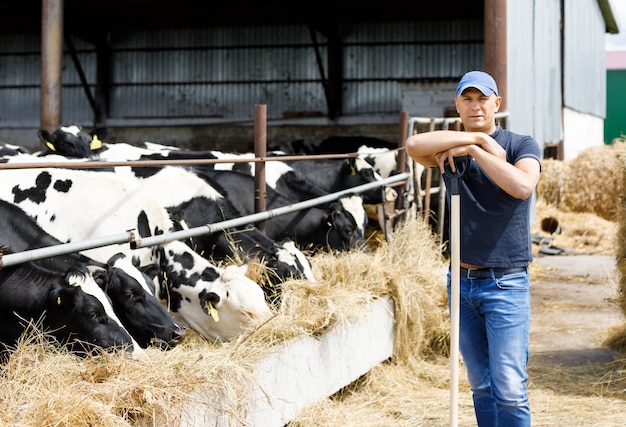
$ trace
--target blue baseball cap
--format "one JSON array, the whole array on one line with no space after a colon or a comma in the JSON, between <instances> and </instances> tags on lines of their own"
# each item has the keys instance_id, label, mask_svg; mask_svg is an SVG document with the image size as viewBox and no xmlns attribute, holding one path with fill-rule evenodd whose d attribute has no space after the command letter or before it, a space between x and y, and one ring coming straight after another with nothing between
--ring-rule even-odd
<instances>
[{"instance_id":1,"label":"blue baseball cap","mask_svg":"<svg viewBox=\"0 0 626 427\"><path fill-rule=\"evenodd\" d=\"M472 71L465 73L458 84L456 94L457 97L462 94L464 90L471 87L477 89L487 96L490 96L492 93L498 95L498 89L495 80L487 73L480 71Z\"/></svg>"}]
</instances>

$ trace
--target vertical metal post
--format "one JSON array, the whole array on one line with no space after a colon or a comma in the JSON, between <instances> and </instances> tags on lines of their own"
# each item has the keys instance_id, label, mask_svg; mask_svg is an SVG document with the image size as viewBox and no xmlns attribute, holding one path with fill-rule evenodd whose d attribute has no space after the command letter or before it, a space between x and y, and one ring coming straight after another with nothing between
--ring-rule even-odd
<instances>
[{"instance_id":1,"label":"vertical metal post","mask_svg":"<svg viewBox=\"0 0 626 427\"><path fill-rule=\"evenodd\" d=\"M63 21L64 0L42 0L42 23L41 46L41 70L40 113L40 128L52 131L61 124L62 110L62 68L63 46Z\"/></svg>"},{"instance_id":2,"label":"vertical metal post","mask_svg":"<svg viewBox=\"0 0 626 427\"><path fill-rule=\"evenodd\" d=\"M409 114L405 111L400 112L400 125L398 142L397 161L396 167L397 173L405 173L407 161L407 156L405 148L408 135L408 128ZM410 187L408 181L402 186L395 187L399 197L395 200L395 208L399 211L403 212L400 218L402 219L406 217L408 210L407 196L408 197L407 191ZM382 187L380 191L384 191L384 187Z\"/></svg>"},{"instance_id":3,"label":"vertical metal post","mask_svg":"<svg viewBox=\"0 0 626 427\"><path fill-rule=\"evenodd\" d=\"M491 74L498 84L499 94L502 98L500 110L506 112L507 88L507 0L485 0L484 5L484 57L485 71Z\"/></svg>"},{"instance_id":4,"label":"vertical metal post","mask_svg":"<svg viewBox=\"0 0 626 427\"><path fill-rule=\"evenodd\" d=\"M428 166L425 170L426 175L425 180L425 184L424 189L425 193L423 207L424 205L424 220L428 221L430 217L430 203L432 180L432 168ZM435 118L431 118L429 125L429 132L435 131Z\"/></svg>"},{"instance_id":5,"label":"vertical metal post","mask_svg":"<svg viewBox=\"0 0 626 427\"><path fill-rule=\"evenodd\" d=\"M265 158L267 154L267 135L266 130L267 110L267 106L263 104L255 104L255 111L254 145L255 157L260 158ZM255 162L255 213L264 212L266 209L266 190L265 167L265 161ZM262 231L264 231L264 222L260 222L256 225Z\"/></svg>"}]
</instances>

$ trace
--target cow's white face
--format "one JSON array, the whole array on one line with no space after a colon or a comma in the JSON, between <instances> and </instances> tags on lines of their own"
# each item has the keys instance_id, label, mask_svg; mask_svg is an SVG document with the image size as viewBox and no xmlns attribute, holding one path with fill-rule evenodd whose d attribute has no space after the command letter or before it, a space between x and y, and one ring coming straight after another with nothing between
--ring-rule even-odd
<instances>
[{"instance_id":1,"label":"cow's white face","mask_svg":"<svg viewBox=\"0 0 626 427\"><path fill-rule=\"evenodd\" d=\"M246 266L229 266L224 269L219 269L220 277L212 282L200 281L195 284L193 293L183 296L179 310L174 315L205 337L212 340L227 341L250 329L271 317L273 313L266 302L264 293L258 284L245 276ZM191 290L186 287L181 287L170 291L175 292L187 292Z\"/></svg>"},{"instance_id":2,"label":"cow's white face","mask_svg":"<svg viewBox=\"0 0 626 427\"><path fill-rule=\"evenodd\" d=\"M279 261L289 265L293 266L296 271L301 271L304 278L311 282L315 282L315 278L309 261L304 254L296 247L294 242L290 240L286 240L277 245L277 256Z\"/></svg>"},{"instance_id":3,"label":"cow's white face","mask_svg":"<svg viewBox=\"0 0 626 427\"><path fill-rule=\"evenodd\" d=\"M338 200L343 205L344 209L348 212L353 216L356 223L358 232L362 238L365 234L365 229L367 225L368 220L367 215L363 206L363 200L362 196L358 195L351 195L353 196L344 197Z\"/></svg>"},{"instance_id":4,"label":"cow's white face","mask_svg":"<svg viewBox=\"0 0 626 427\"><path fill-rule=\"evenodd\" d=\"M110 319L119 325L119 327L127 333L131 339L133 346L133 354L139 356L144 352L139 345L125 328L120 320L115 313L109 299L102 289L97 284L92 275L97 270L102 270L98 267L90 266L90 270L89 274L84 276L78 275L72 275L68 277L68 283L73 286L79 287L86 293L93 296L99 300Z\"/></svg>"}]
</instances>

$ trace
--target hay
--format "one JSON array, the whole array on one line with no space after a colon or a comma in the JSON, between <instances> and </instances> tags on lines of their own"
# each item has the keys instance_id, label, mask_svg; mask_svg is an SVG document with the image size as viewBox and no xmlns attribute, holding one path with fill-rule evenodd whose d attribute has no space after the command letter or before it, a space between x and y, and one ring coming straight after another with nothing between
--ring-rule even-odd
<instances>
[{"instance_id":1,"label":"hay","mask_svg":"<svg viewBox=\"0 0 626 427\"><path fill-rule=\"evenodd\" d=\"M563 183L563 162L558 160L550 159L543 159L541 163L541 175L536 190L538 200L545 202L545 204L559 207L560 199L560 195Z\"/></svg>"},{"instance_id":2,"label":"hay","mask_svg":"<svg viewBox=\"0 0 626 427\"><path fill-rule=\"evenodd\" d=\"M543 238L551 239L550 245L566 250L568 254L591 254L614 255L617 247L617 222L609 221L593 213L587 212L565 212L547 203L541 198L536 205L535 220L531 228L531 233L539 233ZM562 230L559 234L550 234L541 231L541 219L549 217L556 218ZM534 245L533 250L536 257L541 245Z\"/></svg>"},{"instance_id":3,"label":"hay","mask_svg":"<svg viewBox=\"0 0 626 427\"><path fill-rule=\"evenodd\" d=\"M204 405L208 413L228 412L232 419L243 422L248 407L244 404L251 388L253 366L275 345L295 337L306 335L317 336L336 324L355 319L368 302L384 295L392 295L396 303L396 341L394 358L398 361L433 357L446 347L447 331L445 288L442 283L444 266L427 225L417 221L409 221L391 243L369 253L360 252L319 254L312 258L313 271L318 280L316 284L295 280L285 282L283 304L272 319L234 341L222 344L208 342L191 329L183 343L169 351L147 349L147 358L135 359L126 354L108 354L82 359L46 344L39 330L27 334L5 365L0 366L2 409L0 413L0 425L35 426L101 425L106 426L154 425L177 425L189 404ZM254 266L248 275L264 274L260 267ZM195 402L194 397L199 393L210 398ZM211 407L205 402L220 401L220 408Z\"/></svg>"},{"instance_id":4,"label":"hay","mask_svg":"<svg viewBox=\"0 0 626 427\"><path fill-rule=\"evenodd\" d=\"M551 159L542 159L542 173L537 188L538 199L563 211L578 213L585 212L595 214L604 219L611 221L617 221L621 211L621 197L623 190L622 168L620 157L626 153L626 144L616 143L616 144L593 147L582 151L576 158L563 162Z\"/></svg>"},{"instance_id":5,"label":"hay","mask_svg":"<svg viewBox=\"0 0 626 427\"><path fill-rule=\"evenodd\" d=\"M618 290L619 298L618 298L622 313L626 314L626 210L623 205L626 200L626 155L623 154L618 157L619 163L619 171L621 174L621 184L622 193L619 194L619 199L622 205L622 209L620 213L619 222L618 243L618 248L616 258L617 269L619 280L619 285Z\"/></svg>"},{"instance_id":6,"label":"hay","mask_svg":"<svg viewBox=\"0 0 626 427\"><path fill-rule=\"evenodd\" d=\"M83 359L45 343L41 331L33 330L21 341L7 363L2 366L2 409L0 424L19 426L66 426L89 425L112 426L147 425L176 425L179 421L184 409L188 405L191 393L203 386L241 396L250 380L247 375L250 365L243 360L234 360L227 357L228 353L212 352L210 346L197 335L175 349L165 352L155 349L147 349L147 359L137 360L126 354L104 354ZM242 409L237 407L236 400L232 400L233 414Z\"/></svg>"}]
</instances>

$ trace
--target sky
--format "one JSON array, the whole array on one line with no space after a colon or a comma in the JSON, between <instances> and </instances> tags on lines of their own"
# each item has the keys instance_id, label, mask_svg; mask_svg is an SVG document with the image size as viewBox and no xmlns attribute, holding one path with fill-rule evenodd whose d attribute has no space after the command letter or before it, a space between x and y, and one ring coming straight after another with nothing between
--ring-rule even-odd
<instances>
[{"instance_id":1,"label":"sky","mask_svg":"<svg viewBox=\"0 0 626 427\"><path fill-rule=\"evenodd\" d=\"M611 3L613 10L619 29L619 33L616 35L606 33L606 50L626 50L626 0L612 0Z\"/></svg>"}]
</instances>

